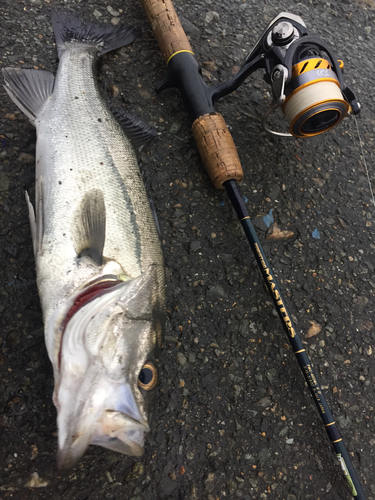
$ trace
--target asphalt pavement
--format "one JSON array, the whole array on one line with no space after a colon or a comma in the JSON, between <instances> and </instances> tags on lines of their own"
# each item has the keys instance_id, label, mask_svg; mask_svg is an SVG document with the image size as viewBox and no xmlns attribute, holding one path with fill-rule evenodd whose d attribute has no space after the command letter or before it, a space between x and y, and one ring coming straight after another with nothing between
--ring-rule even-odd
<instances>
[{"instance_id":1,"label":"asphalt pavement","mask_svg":"<svg viewBox=\"0 0 375 500\"><path fill-rule=\"evenodd\" d=\"M165 76L165 66L140 1L24 0L1 1L0 67L37 68L55 72L57 57L50 20L51 5L70 6L87 19L101 23L123 23L137 27L142 35L132 44L101 58L98 80L108 101L129 111L157 129L158 137L139 154L146 186L153 199L161 229L167 281L168 324L160 365L160 380L155 419L144 457L135 460L91 445L78 467L63 476L56 470L56 413L52 402L53 374L44 344L42 317L35 281L34 262L24 190L34 191L35 129L4 93L0 91L0 322L0 498L92 500L105 499L151 500L156 499L211 500L222 499L345 500L352 497L247 242L226 194L212 187L198 156L189 121L178 92L170 89L156 96L153 88ZM261 118L268 108L272 93L260 70L217 105L232 133L245 172L242 187L247 207L275 273L363 486L367 500L375 500L375 397L375 272L375 213L369 181L375 189L374 137L375 133L374 65L375 59L375 1L319 0L288 1L252 0L176 0L174 4L200 63L206 84L216 85L234 75L269 22L283 10L302 17L310 33L323 38L344 62L344 78L361 104L360 118L349 117L329 132L309 139L275 137L262 130ZM270 239L272 222L291 235L286 239ZM281 115L274 116L273 126L284 127Z\"/></svg>"}]
</instances>

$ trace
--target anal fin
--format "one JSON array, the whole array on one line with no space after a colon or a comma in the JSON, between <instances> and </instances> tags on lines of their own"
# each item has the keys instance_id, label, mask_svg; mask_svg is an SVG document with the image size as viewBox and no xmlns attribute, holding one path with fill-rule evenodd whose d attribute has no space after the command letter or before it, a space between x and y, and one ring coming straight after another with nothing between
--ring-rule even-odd
<instances>
[{"instance_id":1,"label":"anal fin","mask_svg":"<svg viewBox=\"0 0 375 500\"><path fill-rule=\"evenodd\" d=\"M4 87L12 101L17 105L30 120L34 125L36 118L53 91L54 83L55 79L53 74L46 71L37 70L9 68L2 69L5 83Z\"/></svg>"}]
</instances>

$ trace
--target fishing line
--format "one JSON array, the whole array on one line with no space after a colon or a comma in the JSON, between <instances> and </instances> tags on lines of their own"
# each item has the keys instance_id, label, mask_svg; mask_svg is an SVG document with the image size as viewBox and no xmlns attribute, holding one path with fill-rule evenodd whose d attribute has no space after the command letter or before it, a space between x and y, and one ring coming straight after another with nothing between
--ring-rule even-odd
<instances>
[{"instance_id":1,"label":"fishing line","mask_svg":"<svg viewBox=\"0 0 375 500\"><path fill-rule=\"evenodd\" d=\"M368 169L364 151L362 142L359 130L358 121L355 115L353 115L354 117L355 122L360 145L362 158L361 161L365 168L365 170L368 182L373 204L375 208L375 199L374 194Z\"/></svg>"}]
</instances>

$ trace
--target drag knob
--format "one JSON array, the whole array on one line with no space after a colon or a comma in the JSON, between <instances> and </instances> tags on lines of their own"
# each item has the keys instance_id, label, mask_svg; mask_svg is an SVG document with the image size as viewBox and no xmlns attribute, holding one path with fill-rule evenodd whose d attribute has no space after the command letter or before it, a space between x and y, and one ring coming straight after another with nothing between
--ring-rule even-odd
<instances>
[{"instance_id":1,"label":"drag knob","mask_svg":"<svg viewBox=\"0 0 375 500\"><path fill-rule=\"evenodd\" d=\"M292 24L286 21L282 21L273 27L272 32L272 40L275 45L280 46L285 45L289 43L293 40L294 34L294 29Z\"/></svg>"}]
</instances>

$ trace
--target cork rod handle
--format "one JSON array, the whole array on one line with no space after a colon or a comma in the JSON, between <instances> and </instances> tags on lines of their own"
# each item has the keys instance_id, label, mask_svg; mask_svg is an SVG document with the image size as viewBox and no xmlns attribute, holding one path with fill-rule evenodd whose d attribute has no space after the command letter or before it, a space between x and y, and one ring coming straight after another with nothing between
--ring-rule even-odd
<instances>
[{"instance_id":1,"label":"cork rod handle","mask_svg":"<svg viewBox=\"0 0 375 500\"><path fill-rule=\"evenodd\" d=\"M221 114L217 113L206 114L196 119L193 123L192 128L194 137L196 141L201 158L212 183L216 189L224 189L223 183L228 180L233 179L241 181L243 177L243 173L237 150L232 137Z\"/></svg>"},{"instance_id":2,"label":"cork rod handle","mask_svg":"<svg viewBox=\"0 0 375 500\"><path fill-rule=\"evenodd\" d=\"M194 136L205 168L215 188L224 189L223 183L228 180L233 179L241 181L243 177L243 172L234 141L221 114L214 112L209 112L195 119L192 126ZM176 57L175 62L181 52L189 52L193 55L192 49L174 8L171 0L142 0L144 7L167 66L172 57Z\"/></svg>"},{"instance_id":3,"label":"cork rod handle","mask_svg":"<svg viewBox=\"0 0 375 500\"><path fill-rule=\"evenodd\" d=\"M180 22L171 0L142 0L142 2L159 46L162 52L163 57L166 63L168 63L169 59L175 54L182 51L187 51L193 53L191 46L183 29Z\"/></svg>"}]
</instances>

